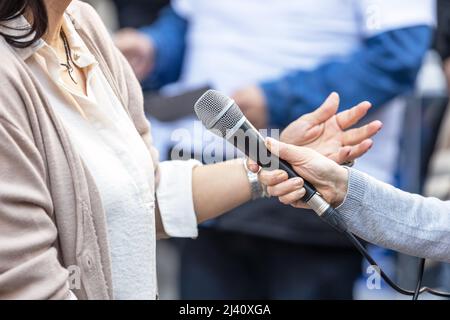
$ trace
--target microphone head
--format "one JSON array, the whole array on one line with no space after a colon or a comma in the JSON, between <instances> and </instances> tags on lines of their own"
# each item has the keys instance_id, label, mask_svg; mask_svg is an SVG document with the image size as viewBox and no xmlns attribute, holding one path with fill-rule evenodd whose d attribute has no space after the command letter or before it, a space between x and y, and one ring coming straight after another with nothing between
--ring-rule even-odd
<instances>
[{"instance_id":1,"label":"microphone head","mask_svg":"<svg viewBox=\"0 0 450 320\"><path fill-rule=\"evenodd\" d=\"M209 90L203 94L194 105L194 109L197 116L208 130L214 129L224 137L231 132L236 131L245 118L241 110L231 98L215 90Z\"/></svg>"}]
</instances>

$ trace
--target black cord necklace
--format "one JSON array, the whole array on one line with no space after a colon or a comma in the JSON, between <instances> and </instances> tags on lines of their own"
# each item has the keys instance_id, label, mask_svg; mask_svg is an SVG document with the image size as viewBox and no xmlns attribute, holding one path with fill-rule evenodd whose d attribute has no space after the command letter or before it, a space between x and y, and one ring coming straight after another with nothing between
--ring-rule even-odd
<instances>
[{"instance_id":1,"label":"black cord necklace","mask_svg":"<svg viewBox=\"0 0 450 320\"><path fill-rule=\"evenodd\" d=\"M71 49L68 42L67 38L63 30L61 30L60 34L63 42L65 51L66 59L67 63L60 63L60 65L66 68L69 76L74 83L78 84L74 77L73 72L74 74L74 69L72 64L75 64L72 57Z\"/></svg>"}]
</instances>

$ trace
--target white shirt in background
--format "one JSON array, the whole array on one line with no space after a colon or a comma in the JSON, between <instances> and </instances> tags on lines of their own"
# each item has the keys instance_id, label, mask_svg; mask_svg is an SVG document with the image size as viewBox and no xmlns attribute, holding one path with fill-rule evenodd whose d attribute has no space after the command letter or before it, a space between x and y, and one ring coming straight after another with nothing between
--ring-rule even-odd
<instances>
[{"instance_id":1,"label":"white shirt in background","mask_svg":"<svg viewBox=\"0 0 450 320\"><path fill-rule=\"evenodd\" d=\"M420 25L435 25L435 0L237 0L172 0L172 5L177 13L188 20L187 49L181 77L178 82L163 89L168 95L207 85L230 95L237 89L253 84L277 78L296 70L310 70L331 59L340 59L346 57L362 47L364 39L394 29ZM395 99L384 106L376 106L380 111L373 114L373 119L381 120L384 124L383 130L376 135L374 147L357 163L357 168L386 182L395 183L393 178L397 165L399 143L405 104L404 99ZM172 143L171 133L174 129L185 128L194 133L193 117L171 124L153 122L153 134L160 150L167 150ZM201 136L196 135L197 143L208 143L212 139L209 135ZM187 141L184 148L189 148L193 141Z\"/></svg>"}]
</instances>

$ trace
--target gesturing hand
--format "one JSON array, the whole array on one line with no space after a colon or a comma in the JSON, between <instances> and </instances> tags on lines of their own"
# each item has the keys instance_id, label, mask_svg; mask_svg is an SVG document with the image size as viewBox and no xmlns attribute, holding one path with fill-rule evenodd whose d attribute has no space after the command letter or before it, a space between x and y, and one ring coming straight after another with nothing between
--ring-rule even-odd
<instances>
[{"instance_id":1,"label":"gesturing hand","mask_svg":"<svg viewBox=\"0 0 450 320\"><path fill-rule=\"evenodd\" d=\"M302 116L290 124L282 133L280 137L280 141L297 146L304 146L312 149L340 164L347 162L352 161L366 153L371 147L373 142L370 138L376 134L381 128L383 124L379 121L374 121L362 127L356 128L350 128L361 120L367 113L371 106L370 102L363 102L352 108L337 114L340 99L338 93L332 93L320 107L313 112Z\"/></svg>"}]
</instances>

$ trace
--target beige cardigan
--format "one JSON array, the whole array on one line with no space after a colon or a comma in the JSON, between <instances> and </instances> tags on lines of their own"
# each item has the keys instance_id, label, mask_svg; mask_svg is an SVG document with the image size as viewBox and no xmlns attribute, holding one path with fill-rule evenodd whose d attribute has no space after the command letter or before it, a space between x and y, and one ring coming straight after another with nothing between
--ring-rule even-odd
<instances>
[{"instance_id":1,"label":"beige cardigan","mask_svg":"<svg viewBox=\"0 0 450 320\"><path fill-rule=\"evenodd\" d=\"M112 299L111 267L107 237L106 220L98 192L91 176L75 151L69 138L45 98L44 89L37 81L18 53L20 49L13 48L7 44L4 38L0 37L0 168L0 298L47 299L63 299L69 296L69 279L73 286L82 285L79 289L72 290L79 299ZM127 62L114 46L110 37L97 14L89 5L76 0L66 9L78 32L90 50L94 54L110 84L120 99L152 154L156 177L157 153L152 146L149 125L144 115L141 88ZM162 233L161 223L157 223L158 231ZM79 273L81 282L76 278Z\"/></svg>"}]
</instances>

